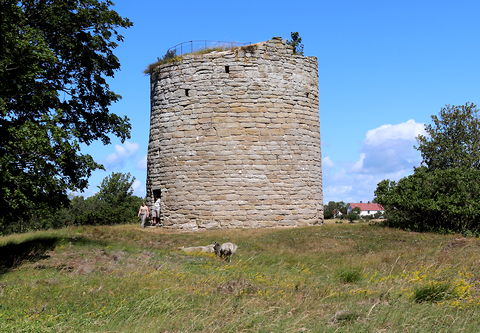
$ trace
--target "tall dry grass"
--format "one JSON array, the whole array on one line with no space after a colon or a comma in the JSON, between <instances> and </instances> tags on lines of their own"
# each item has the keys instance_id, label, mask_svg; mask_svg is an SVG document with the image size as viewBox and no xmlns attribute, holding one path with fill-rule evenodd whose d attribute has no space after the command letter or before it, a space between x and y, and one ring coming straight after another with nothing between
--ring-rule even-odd
<instances>
[{"instance_id":1,"label":"tall dry grass","mask_svg":"<svg viewBox=\"0 0 480 333\"><path fill-rule=\"evenodd\" d=\"M299 332L426 332L430 331L475 332L479 325L480 240L453 235L419 234L363 224L336 224L318 227L248 230L219 230L190 233L179 233L156 229L141 229L132 225L73 228L49 232L50 236L59 237L55 249L46 252L42 258L26 258L19 265L5 269L0 278L0 331L63 332ZM240 249L230 264L206 253L184 253L176 249L181 246L207 245L213 242L233 241ZM440 290L448 290L448 297L430 298L418 303L415 296L420 290ZM0 238L0 243L32 241L36 234L13 236L8 242Z\"/></svg>"}]
</instances>

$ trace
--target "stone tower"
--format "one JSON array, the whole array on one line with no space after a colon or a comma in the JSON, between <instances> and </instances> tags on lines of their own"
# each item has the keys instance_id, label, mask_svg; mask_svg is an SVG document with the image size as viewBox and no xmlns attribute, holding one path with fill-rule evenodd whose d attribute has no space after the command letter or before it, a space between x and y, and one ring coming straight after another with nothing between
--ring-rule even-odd
<instances>
[{"instance_id":1,"label":"stone tower","mask_svg":"<svg viewBox=\"0 0 480 333\"><path fill-rule=\"evenodd\" d=\"M151 71L151 119L147 166L147 200L152 205L153 197L161 199L161 220L165 227L186 229L291 226L302 226L323 223L322 181L318 103L318 69L316 58L293 54L293 48L277 36L269 41L231 49L206 51L184 55L171 62L153 67Z\"/></svg>"}]
</instances>

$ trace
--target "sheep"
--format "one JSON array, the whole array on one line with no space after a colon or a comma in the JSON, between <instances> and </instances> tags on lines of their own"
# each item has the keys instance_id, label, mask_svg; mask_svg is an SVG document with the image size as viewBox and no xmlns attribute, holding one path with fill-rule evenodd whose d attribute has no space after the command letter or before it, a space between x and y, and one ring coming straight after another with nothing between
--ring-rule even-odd
<instances>
[{"instance_id":1,"label":"sheep","mask_svg":"<svg viewBox=\"0 0 480 333\"><path fill-rule=\"evenodd\" d=\"M214 251L216 255L230 262L231 258L232 255L235 254L236 250L237 250L238 246L234 244L229 242L221 244L221 245L215 241L214 246Z\"/></svg>"},{"instance_id":2,"label":"sheep","mask_svg":"<svg viewBox=\"0 0 480 333\"><path fill-rule=\"evenodd\" d=\"M177 249L186 252L196 252L213 253L214 251L214 244L210 244L206 246L184 247L180 247Z\"/></svg>"}]
</instances>

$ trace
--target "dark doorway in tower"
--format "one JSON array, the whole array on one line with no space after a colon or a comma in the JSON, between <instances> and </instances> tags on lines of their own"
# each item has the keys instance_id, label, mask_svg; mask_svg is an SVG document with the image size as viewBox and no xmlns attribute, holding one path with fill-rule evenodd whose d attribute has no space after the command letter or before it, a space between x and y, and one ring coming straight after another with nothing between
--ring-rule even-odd
<instances>
[{"instance_id":1,"label":"dark doorway in tower","mask_svg":"<svg viewBox=\"0 0 480 333\"><path fill-rule=\"evenodd\" d=\"M160 210L161 212L161 203L160 205L161 199L161 189L153 189L152 191L153 197L154 207L153 205L152 215L153 221L152 221L154 226L161 226L162 224Z\"/></svg>"},{"instance_id":2,"label":"dark doorway in tower","mask_svg":"<svg viewBox=\"0 0 480 333\"><path fill-rule=\"evenodd\" d=\"M152 190L153 194L153 198L155 202L157 199L161 199L161 190L159 189L154 189Z\"/></svg>"}]
</instances>

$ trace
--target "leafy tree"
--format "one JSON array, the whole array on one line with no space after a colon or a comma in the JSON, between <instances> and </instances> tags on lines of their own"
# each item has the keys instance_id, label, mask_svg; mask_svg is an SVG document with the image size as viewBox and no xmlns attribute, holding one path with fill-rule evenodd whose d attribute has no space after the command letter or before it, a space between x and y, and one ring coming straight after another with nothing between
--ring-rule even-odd
<instances>
[{"instance_id":1,"label":"leafy tree","mask_svg":"<svg viewBox=\"0 0 480 333\"><path fill-rule=\"evenodd\" d=\"M480 170L474 169L457 168L429 170L425 167L416 168L414 175L403 178L396 183L388 180L384 180L378 184L375 194L377 200L384 206L388 225L418 231L433 231L480 232L480 201L478 197L480 190Z\"/></svg>"},{"instance_id":2,"label":"leafy tree","mask_svg":"<svg viewBox=\"0 0 480 333\"><path fill-rule=\"evenodd\" d=\"M447 105L440 110L439 116L433 115L432 118L433 124L426 125L427 136L421 135L417 138L418 144L417 148L421 153L423 160L423 164L430 169L442 169L455 168L459 167L480 169L480 112L476 105L472 103L466 103L465 105L455 106Z\"/></svg>"},{"instance_id":3,"label":"leafy tree","mask_svg":"<svg viewBox=\"0 0 480 333\"><path fill-rule=\"evenodd\" d=\"M341 201L336 203L336 208L339 212L343 214L347 214L347 204L345 202Z\"/></svg>"},{"instance_id":4,"label":"leafy tree","mask_svg":"<svg viewBox=\"0 0 480 333\"><path fill-rule=\"evenodd\" d=\"M298 32L291 32L291 40L287 40L287 44L293 46L294 55L295 54L303 55L304 53L303 54L304 45L300 42L302 42L302 38L300 36Z\"/></svg>"},{"instance_id":5,"label":"leafy tree","mask_svg":"<svg viewBox=\"0 0 480 333\"><path fill-rule=\"evenodd\" d=\"M326 219L330 219L335 217L335 213L338 212L342 213L344 216L347 212L346 209L346 205L343 201L337 202L331 201L325 206L324 207L324 218Z\"/></svg>"},{"instance_id":6,"label":"leafy tree","mask_svg":"<svg viewBox=\"0 0 480 333\"><path fill-rule=\"evenodd\" d=\"M439 116L432 116L433 124L425 126L428 136L419 136L417 149L421 152L423 159L423 166L415 168L413 175L403 178L396 183L389 180L384 180L378 184L375 193L376 201L385 207L385 216L389 225L420 231L448 231L480 233L480 199L478 195L480 188L480 124L479 111L475 105L471 103L459 106L452 106L448 105L441 109Z\"/></svg>"},{"instance_id":7,"label":"leafy tree","mask_svg":"<svg viewBox=\"0 0 480 333\"><path fill-rule=\"evenodd\" d=\"M327 205L324 206L324 218L327 219L332 219L334 216L334 212L336 208L336 203L333 201L329 201Z\"/></svg>"},{"instance_id":8,"label":"leafy tree","mask_svg":"<svg viewBox=\"0 0 480 333\"><path fill-rule=\"evenodd\" d=\"M135 180L135 177L132 177L130 173L125 174L123 173L117 173L113 172L112 174L108 176L103 179L100 186L98 186L99 192L95 195L99 200L105 202L109 204L114 205L120 204L133 195L133 190L132 186Z\"/></svg>"},{"instance_id":9,"label":"leafy tree","mask_svg":"<svg viewBox=\"0 0 480 333\"><path fill-rule=\"evenodd\" d=\"M139 206L140 206L142 199L133 195L133 191L132 186L135 180L129 173L125 174L121 173L114 173L104 178L99 188L99 192L95 195L86 199L82 206L78 207L73 206L72 209L77 209L80 213L75 216L75 220L74 224L118 224L132 222L136 218Z\"/></svg>"},{"instance_id":10,"label":"leafy tree","mask_svg":"<svg viewBox=\"0 0 480 333\"><path fill-rule=\"evenodd\" d=\"M110 9L111 0L3 0L0 7L0 210L0 224L4 225L28 218L28 213L39 207L56 207L68 203L67 190L81 190L87 187L87 180L93 170L103 167L89 155L80 153L80 143L87 144L99 139L105 144L109 143L111 134L119 137L122 141L129 137L130 127L128 119L109 112L109 106L121 97L111 91L106 79L113 76L120 65L113 51L123 38L116 29L130 27L132 22Z\"/></svg>"}]
</instances>

